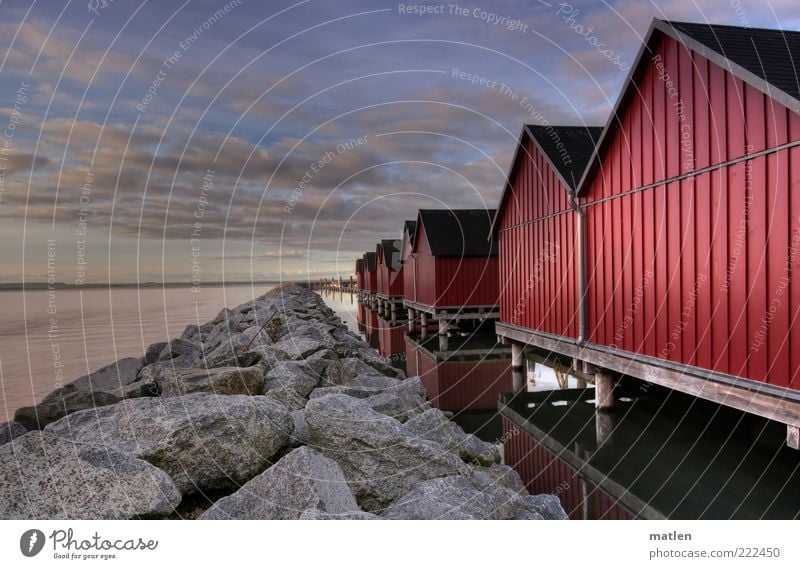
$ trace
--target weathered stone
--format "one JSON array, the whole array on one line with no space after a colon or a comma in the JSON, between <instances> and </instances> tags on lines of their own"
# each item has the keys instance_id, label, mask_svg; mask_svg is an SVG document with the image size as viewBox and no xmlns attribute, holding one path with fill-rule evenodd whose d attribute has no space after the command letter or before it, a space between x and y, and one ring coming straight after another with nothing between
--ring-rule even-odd
<instances>
[{"instance_id":1,"label":"weathered stone","mask_svg":"<svg viewBox=\"0 0 800 569\"><path fill-rule=\"evenodd\" d=\"M309 439L308 428L305 418L305 411L303 410L292 411L291 414L294 426L294 430L292 436L292 446L298 446L307 444Z\"/></svg>"},{"instance_id":2,"label":"weathered stone","mask_svg":"<svg viewBox=\"0 0 800 569\"><path fill-rule=\"evenodd\" d=\"M385 519L429 520L485 520L502 519L495 497L476 489L465 476L450 476L421 482L382 512L381 516Z\"/></svg>"},{"instance_id":3,"label":"weathered stone","mask_svg":"<svg viewBox=\"0 0 800 569\"><path fill-rule=\"evenodd\" d=\"M562 506L558 497L550 494L528 495L522 498L525 503L525 510L534 516L538 515L547 520L566 520L568 517ZM517 519L535 519L535 517L527 517L521 512L517 514Z\"/></svg>"},{"instance_id":4,"label":"weathered stone","mask_svg":"<svg viewBox=\"0 0 800 569\"><path fill-rule=\"evenodd\" d=\"M438 444L410 436L398 421L373 410L362 400L342 395L329 395L308 401L305 414L309 432L309 443L334 460L341 466L354 493L363 509L377 512L402 496L421 481L445 476L470 473L467 467L455 454L447 452Z\"/></svg>"},{"instance_id":5,"label":"weathered stone","mask_svg":"<svg viewBox=\"0 0 800 569\"><path fill-rule=\"evenodd\" d=\"M12 440L25 434L28 430L21 424L14 421L10 421L8 422L0 423L0 445L4 445Z\"/></svg>"},{"instance_id":6,"label":"weathered stone","mask_svg":"<svg viewBox=\"0 0 800 569\"><path fill-rule=\"evenodd\" d=\"M550 495L542 495L530 496L524 488L520 479L506 471L498 464L491 467L472 467L469 478L471 483L484 494L491 495L495 502L497 507L495 515L496 519L514 519L518 520L541 519L566 519L566 514L563 510L557 497Z\"/></svg>"},{"instance_id":7,"label":"weathered stone","mask_svg":"<svg viewBox=\"0 0 800 569\"><path fill-rule=\"evenodd\" d=\"M410 419L424 412L430 408L430 404L423 398L402 390L391 390L367 397L365 401L371 408L381 413L394 418L401 422L405 422Z\"/></svg>"},{"instance_id":8,"label":"weathered stone","mask_svg":"<svg viewBox=\"0 0 800 569\"><path fill-rule=\"evenodd\" d=\"M144 360L144 365L149 365L154 363L158 360L161 353L167 346L169 344L166 342L159 342L150 345L147 349L145 353Z\"/></svg>"},{"instance_id":9,"label":"weathered stone","mask_svg":"<svg viewBox=\"0 0 800 569\"><path fill-rule=\"evenodd\" d=\"M376 520L382 519L377 515L362 511L356 512L350 512L337 515L319 511L319 510L314 509L303 511L299 519L304 520Z\"/></svg>"},{"instance_id":10,"label":"weathered stone","mask_svg":"<svg viewBox=\"0 0 800 569\"><path fill-rule=\"evenodd\" d=\"M24 434L11 444L0 447L0 517L8 519L123 519L168 514L179 504L181 495L173 482L165 472L129 454L106 448L83 444L76 444L46 432Z\"/></svg>"},{"instance_id":11,"label":"weathered stone","mask_svg":"<svg viewBox=\"0 0 800 569\"><path fill-rule=\"evenodd\" d=\"M288 445L294 425L288 411L274 400L263 396L221 395L206 393L193 393L180 397L127 399L116 405L73 414L47 427L47 431L75 441L105 446L133 454L165 470L173 479L181 492L189 493L196 490L223 489L245 481L263 470L280 450Z\"/></svg>"},{"instance_id":12,"label":"weathered stone","mask_svg":"<svg viewBox=\"0 0 800 569\"><path fill-rule=\"evenodd\" d=\"M446 449L460 455L465 461L474 462L484 465L490 465L500 460L498 446L483 441L471 434L467 434L456 423L449 421L439 409L431 408L424 412L412 417L406 422L405 427L409 432L419 437L439 443Z\"/></svg>"},{"instance_id":13,"label":"weathered stone","mask_svg":"<svg viewBox=\"0 0 800 569\"><path fill-rule=\"evenodd\" d=\"M319 384L319 376L303 363L295 361L281 361L276 363L264 377L264 392L267 393L274 389L288 387L293 389L302 397L306 398L311 391Z\"/></svg>"},{"instance_id":14,"label":"weathered stone","mask_svg":"<svg viewBox=\"0 0 800 569\"><path fill-rule=\"evenodd\" d=\"M401 379L405 377L402 371L392 366L384 361L376 354L374 358L367 361L358 357L345 357L340 360L352 379L359 376L380 375L384 375L394 378ZM364 349L372 349L364 347Z\"/></svg>"},{"instance_id":15,"label":"weathered stone","mask_svg":"<svg viewBox=\"0 0 800 569\"><path fill-rule=\"evenodd\" d=\"M352 376L375 374L376 373L399 379L405 378L405 374L400 369L396 368L389 363L388 359L382 357L373 349L366 346L363 341L359 341L358 348L355 350L351 349L347 354L340 354L341 361L350 372Z\"/></svg>"},{"instance_id":16,"label":"weathered stone","mask_svg":"<svg viewBox=\"0 0 800 569\"><path fill-rule=\"evenodd\" d=\"M192 357L186 357L180 356L172 360L160 361L156 361L155 363L144 366L139 372L137 382L154 382L158 383L164 373L177 368L189 368L201 366L202 361Z\"/></svg>"},{"instance_id":17,"label":"weathered stone","mask_svg":"<svg viewBox=\"0 0 800 569\"><path fill-rule=\"evenodd\" d=\"M195 324L188 324L185 328L180 337L182 339L188 340L192 342L198 342L200 338L201 334L199 325Z\"/></svg>"},{"instance_id":18,"label":"weathered stone","mask_svg":"<svg viewBox=\"0 0 800 569\"><path fill-rule=\"evenodd\" d=\"M72 413L83 410L112 405L120 401L120 397L114 394L97 391L93 392L79 390L73 385L66 385L48 394L37 406L23 407L16 410L14 420L29 430L37 430Z\"/></svg>"},{"instance_id":19,"label":"weathered stone","mask_svg":"<svg viewBox=\"0 0 800 569\"><path fill-rule=\"evenodd\" d=\"M137 375L144 363L142 358L129 357L121 359L103 367L85 376L78 378L64 386L73 386L78 390L88 392L103 392L119 394L124 387L137 380Z\"/></svg>"},{"instance_id":20,"label":"weathered stone","mask_svg":"<svg viewBox=\"0 0 800 569\"><path fill-rule=\"evenodd\" d=\"M471 466L473 483L477 481L480 487L485 487L491 485L500 485L522 495L527 495L528 493L519 475L514 469L507 465L503 464L493 464L490 466L479 466L474 464Z\"/></svg>"},{"instance_id":21,"label":"weathered stone","mask_svg":"<svg viewBox=\"0 0 800 569\"><path fill-rule=\"evenodd\" d=\"M161 389L158 383L147 380L140 380L124 387L120 396L124 399L127 399L139 397L157 397L161 395Z\"/></svg>"},{"instance_id":22,"label":"weathered stone","mask_svg":"<svg viewBox=\"0 0 800 569\"><path fill-rule=\"evenodd\" d=\"M165 370L159 382L162 396L167 397L173 397L195 392L207 392L225 395L259 395L263 393L264 381L263 371L258 365L244 368L236 367L204 368L180 368L172 370Z\"/></svg>"},{"instance_id":23,"label":"weathered stone","mask_svg":"<svg viewBox=\"0 0 800 569\"><path fill-rule=\"evenodd\" d=\"M200 357L202 353L202 350L199 345L182 338L170 340L164 348L159 356L159 361L163 361L172 360L180 356L184 356L184 359L190 357Z\"/></svg>"},{"instance_id":24,"label":"weathered stone","mask_svg":"<svg viewBox=\"0 0 800 569\"><path fill-rule=\"evenodd\" d=\"M248 482L233 494L218 501L202 515L200 519L300 519L306 511L311 510L335 517L362 513L348 486L341 468L332 460L306 447L300 447L287 454L274 465Z\"/></svg>"},{"instance_id":25,"label":"weathered stone","mask_svg":"<svg viewBox=\"0 0 800 569\"><path fill-rule=\"evenodd\" d=\"M292 359L304 359L315 352L330 347L321 340L305 336L299 336L291 334L282 339L274 345L275 348L287 354Z\"/></svg>"},{"instance_id":26,"label":"weathered stone","mask_svg":"<svg viewBox=\"0 0 800 569\"><path fill-rule=\"evenodd\" d=\"M308 400L299 395L292 387L281 387L279 388L272 389L266 393L266 396L271 398L278 402L291 412L297 411L305 408Z\"/></svg>"},{"instance_id":27,"label":"weathered stone","mask_svg":"<svg viewBox=\"0 0 800 569\"><path fill-rule=\"evenodd\" d=\"M237 313L229 308L225 307L219 312L212 322L212 323L216 324L228 321L234 317Z\"/></svg>"}]
</instances>

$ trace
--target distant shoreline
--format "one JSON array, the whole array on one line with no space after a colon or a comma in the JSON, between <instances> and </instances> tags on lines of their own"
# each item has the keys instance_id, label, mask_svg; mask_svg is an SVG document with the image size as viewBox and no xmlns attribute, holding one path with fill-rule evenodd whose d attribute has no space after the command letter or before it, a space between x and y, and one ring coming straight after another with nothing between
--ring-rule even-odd
<instances>
[{"instance_id":1,"label":"distant shoreline","mask_svg":"<svg viewBox=\"0 0 800 569\"><path fill-rule=\"evenodd\" d=\"M89 283L81 285L75 285L61 282L55 283L51 286L56 290L75 289L125 288L175 288L199 286L217 287L222 286L261 285L276 285L285 284L290 281L218 281L216 282L204 282L200 283L184 282L175 282L159 283L155 282L135 283ZM50 284L46 282L33 282L31 283L0 283L0 291L46 290L51 288Z\"/></svg>"}]
</instances>

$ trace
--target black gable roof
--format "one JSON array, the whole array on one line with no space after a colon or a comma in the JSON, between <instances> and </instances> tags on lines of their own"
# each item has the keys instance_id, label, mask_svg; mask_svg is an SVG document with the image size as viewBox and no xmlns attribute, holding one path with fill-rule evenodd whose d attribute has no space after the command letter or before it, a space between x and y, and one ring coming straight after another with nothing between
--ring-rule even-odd
<instances>
[{"instance_id":1,"label":"black gable roof","mask_svg":"<svg viewBox=\"0 0 800 569\"><path fill-rule=\"evenodd\" d=\"M398 270L401 266L400 259L400 250L402 246L402 241L398 240L392 240L384 239L378 246L382 248L382 252L385 262L385 264L394 270Z\"/></svg>"},{"instance_id":2,"label":"black gable roof","mask_svg":"<svg viewBox=\"0 0 800 569\"><path fill-rule=\"evenodd\" d=\"M367 272L373 272L377 270L377 260L375 252L366 252L364 255L365 264Z\"/></svg>"},{"instance_id":3,"label":"black gable roof","mask_svg":"<svg viewBox=\"0 0 800 569\"><path fill-rule=\"evenodd\" d=\"M358 274L362 274L364 270L364 261L363 256L362 258L356 259L356 264L355 266L357 275Z\"/></svg>"},{"instance_id":4,"label":"black gable roof","mask_svg":"<svg viewBox=\"0 0 800 569\"><path fill-rule=\"evenodd\" d=\"M416 234L416 221L412 220L406 220L404 223L404 227L405 231L409 234L410 243L413 248L415 242Z\"/></svg>"},{"instance_id":5,"label":"black gable roof","mask_svg":"<svg viewBox=\"0 0 800 569\"><path fill-rule=\"evenodd\" d=\"M595 149L595 145L603 131L603 127L526 125L526 127L530 135L537 143L568 187L574 191L577 186Z\"/></svg>"},{"instance_id":6,"label":"black gable roof","mask_svg":"<svg viewBox=\"0 0 800 569\"><path fill-rule=\"evenodd\" d=\"M700 43L796 99L800 100L800 80L797 68L800 64L800 32L771 29L751 28L723 25L666 21L664 23Z\"/></svg>"},{"instance_id":7,"label":"black gable roof","mask_svg":"<svg viewBox=\"0 0 800 569\"><path fill-rule=\"evenodd\" d=\"M459 210L419 210L419 219L424 229L433 255L438 256L497 256L496 240L486 240L495 214L495 209L461 209Z\"/></svg>"}]
</instances>

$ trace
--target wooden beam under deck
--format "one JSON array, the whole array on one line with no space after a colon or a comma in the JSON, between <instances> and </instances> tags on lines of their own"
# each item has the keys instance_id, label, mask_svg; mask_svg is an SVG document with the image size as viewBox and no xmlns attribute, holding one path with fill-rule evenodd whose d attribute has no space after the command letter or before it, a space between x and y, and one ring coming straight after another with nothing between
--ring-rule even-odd
<instances>
[{"instance_id":1,"label":"wooden beam under deck","mask_svg":"<svg viewBox=\"0 0 800 569\"><path fill-rule=\"evenodd\" d=\"M727 406L785 424L789 427L788 444L792 442L792 435L800 425L800 393L793 393L789 390L761 384L752 380L730 376L711 371L652 358L629 352L623 352L589 344L579 345L572 339L546 335L504 323L497 322L496 329L498 336L587 362L596 366Z\"/></svg>"},{"instance_id":2,"label":"wooden beam under deck","mask_svg":"<svg viewBox=\"0 0 800 569\"><path fill-rule=\"evenodd\" d=\"M450 321L480 319L499 319L499 307L495 305L489 306L471 306L435 307L404 299L403 304L406 308L410 308L431 315L434 320L446 320Z\"/></svg>"}]
</instances>

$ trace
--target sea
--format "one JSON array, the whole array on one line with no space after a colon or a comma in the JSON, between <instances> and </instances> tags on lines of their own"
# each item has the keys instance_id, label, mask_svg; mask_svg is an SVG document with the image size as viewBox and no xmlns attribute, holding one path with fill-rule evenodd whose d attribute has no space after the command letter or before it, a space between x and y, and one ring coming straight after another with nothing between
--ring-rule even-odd
<instances>
[{"instance_id":1,"label":"sea","mask_svg":"<svg viewBox=\"0 0 800 569\"><path fill-rule=\"evenodd\" d=\"M41 290L0 290L0 312L3 316L0 326L0 423L12 417L18 407L31 405L59 386L124 357L142 356L150 344L178 337L187 325L204 323L214 318L223 307L233 307L264 294L274 285L239 285L187 287L178 286L143 288L125 287Z\"/></svg>"}]
</instances>

